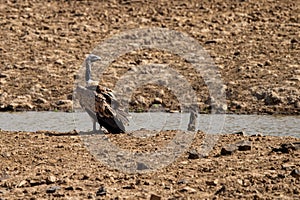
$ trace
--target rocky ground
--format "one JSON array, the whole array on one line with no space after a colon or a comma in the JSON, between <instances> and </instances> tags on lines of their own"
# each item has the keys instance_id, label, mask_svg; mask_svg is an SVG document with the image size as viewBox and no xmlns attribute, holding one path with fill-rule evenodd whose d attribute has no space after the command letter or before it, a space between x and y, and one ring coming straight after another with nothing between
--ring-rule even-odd
<instances>
[{"instance_id":1,"label":"rocky ground","mask_svg":"<svg viewBox=\"0 0 300 200\"><path fill-rule=\"evenodd\" d=\"M151 27L161 27L185 33L197 40L207 51L220 71L226 93L228 112L241 113L268 113L299 114L300 104L300 56L300 12L299 3L293 0L285 1L256 1L252 0L238 1L221 0L207 1L142 1L138 0L90 1L8 1L1 2L0 11L0 106L1 111L24 110L71 110L74 81L85 58L98 44L117 34L134 28ZM151 62L168 64L187 78L197 92L198 104L201 112L209 112L212 103L201 75L192 70L188 63L178 57L156 50L150 50L145 52L133 52L116 59L100 79L102 84L113 88L116 81L126 72L140 66ZM169 89L146 85L137 90L132 97L130 108L135 111L146 111L154 104L160 104L168 109L178 109L178 103Z\"/></svg>"},{"instance_id":2,"label":"rocky ground","mask_svg":"<svg viewBox=\"0 0 300 200\"><path fill-rule=\"evenodd\" d=\"M207 156L202 157L201 145L205 136L202 132L197 133L190 147L167 167L157 169L147 173L136 173L130 174L110 168L97 159L95 155L91 153L79 135L75 132L66 133L44 132L29 133L25 132L12 132L0 131L0 199L150 199L154 200L159 199L298 199L300 195L300 139L290 137L254 136L234 134L222 135ZM133 136L135 133L116 135L105 135L111 143L132 152L153 152L173 139L175 131L167 131L158 133L146 138L140 138Z\"/></svg>"}]
</instances>

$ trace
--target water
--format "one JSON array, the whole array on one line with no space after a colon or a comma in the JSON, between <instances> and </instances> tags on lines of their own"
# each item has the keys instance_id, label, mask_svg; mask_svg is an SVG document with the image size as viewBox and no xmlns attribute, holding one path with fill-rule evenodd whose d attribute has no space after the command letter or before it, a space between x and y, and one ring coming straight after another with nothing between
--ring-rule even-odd
<instances>
[{"instance_id":1,"label":"water","mask_svg":"<svg viewBox=\"0 0 300 200\"><path fill-rule=\"evenodd\" d=\"M260 133L264 135L285 136L291 136L300 137L300 116L282 116L260 115L204 115L198 115L197 128L200 130L211 133L232 133L242 131L246 132L248 134L255 134ZM40 130L45 130L62 132L66 132L74 130L81 131L88 131L92 130L92 122L88 115L84 112L67 113L65 112L22 112L20 113L0 113L0 129L12 131L28 131L32 132ZM172 129L187 130L187 126L189 121L189 113L131 113L130 125L127 128L127 130L137 130L141 128L152 130L170 130Z\"/></svg>"}]
</instances>

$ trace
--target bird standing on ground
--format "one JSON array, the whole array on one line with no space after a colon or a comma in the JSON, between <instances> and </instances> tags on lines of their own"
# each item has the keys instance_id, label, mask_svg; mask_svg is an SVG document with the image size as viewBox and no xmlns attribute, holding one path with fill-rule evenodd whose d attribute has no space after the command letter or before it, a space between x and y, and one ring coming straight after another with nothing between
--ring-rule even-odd
<instances>
[{"instance_id":1,"label":"bird standing on ground","mask_svg":"<svg viewBox=\"0 0 300 200\"><path fill-rule=\"evenodd\" d=\"M86 85L85 87L78 85L76 89L76 98L78 98L81 106L89 115L93 121L93 131L96 132L96 122L98 122L100 126L100 130L102 126L110 133L125 133L125 125L128 125L128 114L124 111L121 108L113 93L110 89L100 85L99 84L95 85L96 82L91 79L91 71L92 63L97 61L101 59L101 58L93 54L90 54L85 61L86 69L85 75Z\"/></svg>"}]
</instances>

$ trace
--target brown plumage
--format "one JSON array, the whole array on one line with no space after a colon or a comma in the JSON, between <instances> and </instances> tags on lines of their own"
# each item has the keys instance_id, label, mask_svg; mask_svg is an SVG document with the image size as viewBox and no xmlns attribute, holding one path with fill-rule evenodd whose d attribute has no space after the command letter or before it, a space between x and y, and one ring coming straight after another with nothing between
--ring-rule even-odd
<instances>
[{"instance_id":1,"label":"brown plumage","mask_svg":"<svg viewBox=\"0 0 300 200\"><path fill-rule=\"evenodd\" d=\"M77 86L76 91L76 98L78 99L81 106L89 115L93 121L93 131L96 131L96 122L98 122L100 126L105 128L108 132L113 133L121 133L125 132L125 125L128 125L128 116L129 116L126 112L121 109L120 105L113 94L112 90L103 86L99 85L90 85L96 82L91 80L91 67L92 63L102 59L96 55L90 54L85 61L86 67L86 72L85 76L86 80L86 87L81 86Z\"/></svg>"},{"instance_id":2,"label":"brown plumage","mask_svg":"<svg viewBox=\"0 0 300 200\"><path fill-rule=\"evenodd\" d=\"M91 88L87 87L77 86L76 91L76 96L79 100L81 106L89 115L93 120L93 130L96 131L96 122L97 122L109 132L112 133L125 133L125 125L128 125L128 116L129 116L126 112L121 109L119 104L109 89L102 86L95 86ZM97 89L93 91L94 87Z\"/></svg>"}]
</instances>

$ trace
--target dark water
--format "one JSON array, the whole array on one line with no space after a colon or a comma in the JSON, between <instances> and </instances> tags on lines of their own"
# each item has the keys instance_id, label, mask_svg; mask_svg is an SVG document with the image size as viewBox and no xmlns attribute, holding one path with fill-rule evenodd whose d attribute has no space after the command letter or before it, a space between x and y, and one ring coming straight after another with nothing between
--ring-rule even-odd
<instances>
[{"instance_id":1,"label":"dark water","mask_svg":"<svg viewBox=\"0 0 300 200\"><path fill-rule=\"evenodd\" d=\"M240 131L244 131L248 134L253 134L260 133L265 135L286 136L291 136L300 137L300 116L281 116L259 115L198 115L198 121L197 128L206 132L213 133L231 133ZM87 114L82 112L69 113L61 112L22 112L20 113L0 113L0 129L12 131L29 131L46 130L64 132L75 130L80 131L87 131L92 130L92 124L91 120ZM130 125L127 128L127 130L137 130L143 128L151 130L168 130L172 129L187 130L189 115L188 113L155 113L131 113Z\"/></svg>"}]
</instances>

